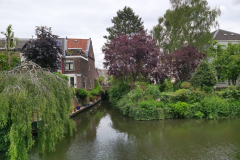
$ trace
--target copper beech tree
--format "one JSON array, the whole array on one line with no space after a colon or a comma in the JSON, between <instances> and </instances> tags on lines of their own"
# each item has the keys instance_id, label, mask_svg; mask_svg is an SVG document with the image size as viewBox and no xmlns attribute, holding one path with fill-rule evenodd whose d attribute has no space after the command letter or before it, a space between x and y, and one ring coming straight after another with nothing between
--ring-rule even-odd
<instances>
[{"instance_id":1,"label":"copper beech tree","mask_svg":"<svg viewBox=\"0 0 240 160\"><path fill-rule=\"evenodd\" d=\"M146 31L143 30L135 34L130 37L122 33L117 35L117 37L113 39L107 44L104 45L102 50L105 55L104 67L108 68L108 75L112 75L116 78L131 77L133 81L136 81L138 76L142 75L147 78L153 74L156 69L157 65L159 61L159 48L157 50L155 40L151 36L147 35Z\"/></svg>"},{"instance_id":2,"label":"copper beech tree","mask_svg":"<svg viewBox=\"0 0 240 160\"><path fill-rule=\"evenodd\" d=\"M187 45L181 49L177 50L170 54L161 54L161 64L162 68L159 68L165 71L169 77L176 79L174 80L186 81L190 80L191 76L194 72L197 67L200 63L203 58L205 58L205 54L204 54L196 49L198 48L188 45Z\"/></svg>"}]
</instances>

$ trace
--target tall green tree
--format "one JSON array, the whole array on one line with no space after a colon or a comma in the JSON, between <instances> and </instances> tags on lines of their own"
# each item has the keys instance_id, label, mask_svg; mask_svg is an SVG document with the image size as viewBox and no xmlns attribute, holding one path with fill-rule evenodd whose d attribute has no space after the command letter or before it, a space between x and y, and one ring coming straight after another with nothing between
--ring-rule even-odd
<instances>
[{"instance_id":1,"label":"tall green tree","mask_svg":"<svg viewBox=\"0 0 240 160\"><path fill-rule=\"evenodd\" d=\"M158 19L158 25L154 26L152 32L153 36L157 41L157 45L164 51L171 54L175 50L182 48L186 43L197 48L198 50L203 51L205 46L208 42L208 41L212 39L212 35L210 32L211 27L217 27L218 23L216 20L217 17L220 16L221 12L219 8L211 9L208 5L207 0L170 0L171 5L171 9L168 9L164 15Z\"/></svg>"},{"instance_id":2,"label":"tall green tree","mask_svg":"<svg viewBox=\"0 0 240 160\"><path fill-rule=\"evenodd\" d=\"M196 69L193 75L192 74L191 82L192 86L199 87L203 88L203 86L213 86L217 83L216 79L215 74L213 71L213 70L208 62L204 61L202 61Z\"/></svg>"},{"instance_id":3,"label":"tall green tree","mask_svg":"<svg viewBox=\"0 0 240 160\"><path fill-rule=\"evenodd\" d=\"M212 62L217 72L217 75L220 76L220 80L223 81L228 80L226 79L231 79L233 85L236 85L236 81L238 77L240 74L240 43L234 44L230 43L229 42L227 46L218 44L215 42L210 48L210 53L209 55L213 56L213 62Z\"/></svg>"},{"instance_id":4,"label":"tall green tree","mask_svg":"<svg viewBox=\"0 0 240 160\"><path fill-rule=\"evenodd\" d=\"M114 25L113 26L106 29L109 33L108 37L106 34L104 37L105 38L108 40L111 40L117 36L117 34L122 33L123 33L129 36L132 36L132 34L136 33L143 29L144 29L143 23L141 20L141 18L133 12L132 8L125 6L123 10L119 10L116 17L112 17L114 18L111 20Z\"/></svg>"},{"instance_id":5,"label":"tall green tree","mask_svg":"<svg viewBox=\"0 0 240 160\"><path fill-rule=\"evenodd\" d=\"M11 53L12 49L15 45L14 44L13 37L14 39L14 34L11 23L7 28L6 31L7 32L1 32L1 34L3 34L6 38L6 46L5 48L7 52L7 57L8 57L7 61L10 67L11 65Z\"/></svg>"}]
</instances>

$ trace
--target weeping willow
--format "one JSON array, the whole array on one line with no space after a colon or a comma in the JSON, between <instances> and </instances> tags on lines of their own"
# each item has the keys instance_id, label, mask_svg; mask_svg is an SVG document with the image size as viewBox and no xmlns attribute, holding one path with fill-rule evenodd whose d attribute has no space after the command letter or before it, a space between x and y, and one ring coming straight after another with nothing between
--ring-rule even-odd
<instances>
[{"instance_id":1,"label":"weeping willow","mask_svg":"<svg viewBox=\"0 0 240 160\"><path fill-rule=\"evenodd\" d=\"M67 135L72 135L72 131L74 127L74 122L69 117L69 115L71 108L72 93L65 80L52 73L32 62L27 62L9 71L0 72L0 129L10 125L10 127L5 137L6 141L10 141L10 143L7 154L11 160L20 159L27 159L28 157L27 151L35 144L32 134L32 122L37 121L38 142L39 140L38 147L40 152L51 151L55 151L55 145Z\"/></svg>"}]
</instances>

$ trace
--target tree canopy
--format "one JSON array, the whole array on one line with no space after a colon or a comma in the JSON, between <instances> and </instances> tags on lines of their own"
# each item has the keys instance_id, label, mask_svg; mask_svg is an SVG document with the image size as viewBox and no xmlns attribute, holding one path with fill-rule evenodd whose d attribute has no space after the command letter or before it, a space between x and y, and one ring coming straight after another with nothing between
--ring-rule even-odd
<instances>
[{"instance_id":1,"label":"tree canopy","mask_svg":"<svg viewBox=\"0 0 240 160\"><path fill-rule=\"evenodd\" d=\"M60 55L62 55L62 51L57 44L56 38L57 40L58 36L57 35L53 35L51 29L51 27L41 26L37 26L35 30L35 34L37 37L37 39L32 39L30 40L23 46L22 51L24 53L23 56L28 60L30 60L44 68L49 68L54 69L52 70L58 69L58 65L60 61Z\"/></svg>"},{"instance_id":2,"label":"tree canopy","mask_svg":"<svg viewBox=\"0 0 240 160\"><path fill-rule=\"evenodd\" d=\"M159 68L166 71L167 71L167 75L169 75L173 78L177 80L183 81L187 81L190 80L191 76L194 72L197 67L205 56L206 55L202 53L195 48L195 47L187 45L181 49L177 50L170 54L162 54L161 57L162 68Z\"/></svg>"},{"instance_id":3,"label":"tree canopy","mask_svg":"<svg viewBox=\"0 0 240 160\"><path fill-rule=\"evenodd\" d=\"M117 34L122 33L126 34L126 35L130 36L135 33L139 32L140 30L144 29L143 23L141 20L141 18L133 12L132 8L125 6L123 10L119 10L116 17L112 17L114 18L111 20L114 25L113 26L106 29L109 33L110 34L103 37L107 39L107 40L111 40L118 36L117 35Z\"/></svg>"},{"instance_id":4,"label":"tree canopy","mask_svg":"<svg viewBox=\"0 0 240 160\"><path fill-rule=\"evenodd\" d=\"M221 45L215 42L209 49L210 50L209 55L213 56L213 60L212 64L213 64L217 72L217 75L220 76L220 80L223 81L228 79L232 80L232 84L235 85L236 85L236 81L238 77L240 74L240 43L234 44L230 43L229 42L227 46L223 45Z\"/></svg>"},{"instance_id":5,"label":"tree canopy","mask_svg":"<svg viewBox=\"0 0 240 160\"><path fill-rule=\"evenodd\" d=\"M196 87L200 87L203 88L203 86L212 86L216 85L217 82L216 79L215 75L212 69L209 64L209 63L205 62L207 61L202 61L199 65L196 70L192 76L191 81L191 85Z\"/></svg>"},{"instance_id":6,"label":"tree canopy","mask_svg":"<svg viewBox=\"0 0 240 160\"><path fill-rule=\"evenodd\" d=\"M10 143L7 154L11 160L20 159L27 159L28 155L27 152L34 144L34 140L32 134L32 122L37 122L38 140L39 152L50 151L54 151L56 143L63 139L65 134L72 134L72 130L74 126L74 122L68 118L71 108L72 92L65 80L43 69L38 65L32 62L27 62L9 71L0 72L0 129L9 127L6 132L7 133L5 137Z\"/></svg>"},{"instance_id":7,"label":"tree canopy","mask_svg":"<svg viewBox=\"0 0 240 160\"><path fill-rule=\"evenodd\" d=\"M152 74L156 67L159 60L159 50L155 46L155 40L151 36L147 35L146 31L143 30L135 34L130 37L125 34L118 34L116 38L113 39L110 43L105 45L102 50L105 55L105 60L104 65L107 69L108 66L108 75L112 75L116 78L125 77L129 75L135 81L139 75L143 75L143 76L147 77Z\"/></svg>"},{"instance_id":8,"label":"tree canopy","mask_svg":"<svg viewBox=\"0 0 240 160\"><path fill-rule=\"evenodd\" d=\"M208 5L208 2L205 0L170 0L171 5L171 9L168 9L164 15L158 19L158 24L153 28L152 32L154 37L157 41L157 45L164 51L168 53L172 53L175 50L182 48L186 43L197 48L198 50L203 51L205 46L208 42L208 41L212 39L212 35L210 32L211 27L215 27L219 25L216 19L221 13L220 8L211 9Z\"/></svg>"}]
</instances>

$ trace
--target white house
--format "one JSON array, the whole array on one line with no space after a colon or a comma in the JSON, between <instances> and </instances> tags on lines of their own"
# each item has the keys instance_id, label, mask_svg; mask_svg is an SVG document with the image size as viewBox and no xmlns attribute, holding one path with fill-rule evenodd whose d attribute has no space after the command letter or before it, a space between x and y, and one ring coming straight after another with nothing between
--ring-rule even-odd
<instances>
[{"instance_id":1,"label":"white house","mask_svg":"<svg viewBox=\"0 0 240 160\"><path fill-rule=\"evenodd\" d=\"M220 29L217 30L211 33L213 34L213 39L217 41L221 45L226 45L227 47L228 43L233 43L231 44L238 43L240 40L240 34L224 30ZM222 88L227 87L232 84L231 80L227 80L223 82L218 82L216 86L218 88ZM236 85L239 85L240 83L240 75L237 80ZM213 59L211 58L210 57L209 62L212 62ZM221 77L217 77L218 80Z\"/></svg>"}]
</instances>

